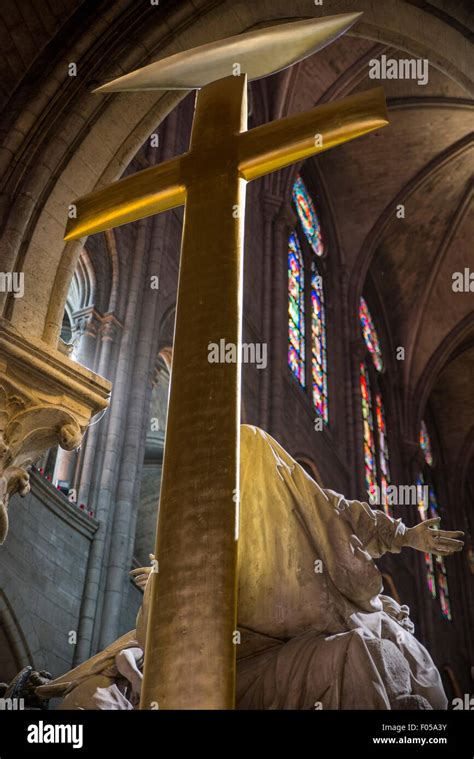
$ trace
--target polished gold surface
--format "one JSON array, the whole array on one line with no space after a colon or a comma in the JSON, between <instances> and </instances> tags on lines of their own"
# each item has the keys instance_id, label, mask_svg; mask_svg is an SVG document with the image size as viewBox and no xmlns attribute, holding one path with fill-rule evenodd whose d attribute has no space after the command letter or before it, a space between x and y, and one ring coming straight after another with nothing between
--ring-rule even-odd
<instances>
[{"instance_id":1,"label":"polished gold surface","mask_svg":"<svg viewBox=\"0 0 474 759\"><path fill-rule=\"evenodd\" d=\"M185 203L184 229L180 266L171 383L156 549L159 571L153 578L141 702L141 709L233 708L235 687L236 565L236 495L238 486L240 391L240 366L236 363L208 363L208 345L223 340L240 350L242 309L242 260L245 188L248 181L388 124L382 91L376 89L246 132L247 109L246 98L247 74L227 77L206 85L198 94L190 151L156 168L146 170L77 201L77 218L68 222L67 239L77 238ZM291 62L302 53L293 33L294 25L287 32L290 43L283 54ZM264 67L257 71L272 72L270 48L264 47ZM272 50L274 69L283 65L280 44ZM215 64L212 75L222 73L214 44ZM263 31L274 42L278 28Z\"/></svg>"},{"instance_id":2,"label":"polished gold surface","mask_svg":"<svg viewBox=\"0 0 474 759\"><path fill-rule=\"evenodd\" d=\"M165 162L159 166L146 169L75 201L76 217L69 218L66 229L65 240L75 239L149 216L185 204L185 188L180 181L180 158Z\"/></svg>"},{"instance_id":3,"label":"polished gold surface","mask_svg":"<svg viewBox=\"0 0 474 759\"><path fill-rule=\"evenodd\" d=\"M235 150L238 156L238 170L241 177L249 181L389 124L382 87L376 88L326 105L317 107L308 112L269 123L240 134L230 135L228 142L228 152ZM77 217L68 220L65 240L75 239L151 215L185 203L187 185L197 173L215 175L220 169L215 159L212 141L204 135L198 151L196 142L188 153L152 168L146 169L76 201ZM236 77L226 78L230 86ZM212 192L212 204L216 193Z\"/></svg>"},{"instance_id":4,"label":"polished gold surface","mask_svg":"<svg viewBox=\"0 0 474 759\"><path fill-rule=\"evenodd\" d=\"M265 77L289 66L320 50L346 31L361 17L362 13L348 13L338 15L287 23L265 28L206 44L153 63L99 87L94 92L104 93L128 90L185 89L198 89L218 79L237 74L247 74L249 80ZM237 71L236 64L241 68Z\"/></svg>"},{"instance_id":5,"label":"polished gold surface","mask_svg":"<svg viewBox=\"0 0 474 759\"><path fill-rule=\"evenodd\" d=\"M243 177L249 181L361 136L389 124L383 88L376 88L313 109L307 112L269 123L253 129L242 135L239 144L239 168Z\"/></svg>"},{"instance_id":6,"label":"polished gold surface","mask_svg":"<svg viewBox=\"0 0 474 759\"><path fill-rule=\"evenodd\" d=\"M235 651L232 636L236 626L236 544L235 535L236 506L233 496L238 484L240 401L240 372L237 364L217 364L208 362L208 343L223 340L240 346L241 320L242 266L245 183L238 174L237 134L247 126L246 77L232 77L211 84L199 94L193 128L191 150L196 162L184 172L187 191L175 327L170 395L167 422L156 551L160 572L155 576L149 615L141 709L150 709L155 701L162 708L232 708L234 699ZM235 219L234 207L239 207L240 215Z\"/></svg>"}]
</instances>

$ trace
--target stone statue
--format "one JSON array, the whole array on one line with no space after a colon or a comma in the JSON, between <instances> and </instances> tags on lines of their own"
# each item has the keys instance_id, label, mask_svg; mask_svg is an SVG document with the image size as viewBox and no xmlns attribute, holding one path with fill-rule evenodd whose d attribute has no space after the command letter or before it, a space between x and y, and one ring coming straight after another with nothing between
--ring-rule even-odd
<instances>
[{"instance_id":1,"label":"stone statue","mask_svg":"<svg viewBox=\"0 0 474 759\"><path fill-rule=\"evenodd\" d=\"M323 490L273 438L255 426L241 426L241 475L237 665L237 708L252 709L446 709L447 701L438 672L427 650L415 639L407 607L382 594L382 576L373 560L387 552L398 553L405 547L446 556L463 549L462 533L436 529L438 520L430 519L411 528L362 502L350 501L330 490ZM146 591L135 629L71 672L37 690L42 697L64 696L60 709L134 709L138 704L142 674L146 624L153 573L151 566L132 571L136 583Z\"/></svg>"}]
</instances>

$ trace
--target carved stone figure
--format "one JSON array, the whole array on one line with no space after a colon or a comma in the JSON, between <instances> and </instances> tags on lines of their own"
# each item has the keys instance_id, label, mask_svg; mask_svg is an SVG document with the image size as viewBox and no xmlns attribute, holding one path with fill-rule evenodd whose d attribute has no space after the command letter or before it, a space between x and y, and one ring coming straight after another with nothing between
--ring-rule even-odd
<instances>
[{"instance_id":1,"label":"carved stone figure","mask_svg":"<svg viewBox=\"0 0 474 759\"><path fill-rule=\"evenodd\" d=\"M411 528L381 511L372 510L366 502L350 501L330 490L323 490L275 440L258 428L244 425L241 431L241 488L239 554L239 591L237 657L237 707L249 709L446 709L447 703L439 674L427 650L416 640L408 608L382 594L382 576L373 560L386 552L399 553L406 547L447 556L462 549L462 532L440 531L432 518ZM138 585L145 588L143 604L138 615L136 628L93 658L52 683L37 689L43 697L63 695L62 709L133 709L138 705L150 591L153 578L152 567L142 567L131 572Z\"/></svg>"},{"instance_id":2,"label":"carved stone figure","mask_svg":"<svg viewBox=\"0 0 474 759\"><path fill-rule=\"evenodd\" d=\"M82 433L78 424L74 422L70 422L61 426L58 432L58 443L64 450L69 451L73 450L80 445L82 438Z\"/></svg>"}]
</instances>

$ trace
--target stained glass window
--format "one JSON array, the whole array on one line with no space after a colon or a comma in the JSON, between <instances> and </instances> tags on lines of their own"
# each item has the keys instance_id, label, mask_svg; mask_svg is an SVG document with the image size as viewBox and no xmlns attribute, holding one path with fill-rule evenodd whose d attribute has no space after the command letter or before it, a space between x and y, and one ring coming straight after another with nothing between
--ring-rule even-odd
<instances>
[{"instance_id":1,"label":"stained glass window","mask_svg":"<svg viewBox=\"0 0 474 759\"><path fill-rule=\"evenodd\" d=\"M428 588L433 598L438 598L443 616L448 620L452 620L449 596L449 592L446 566L444 557L432 554L424 553ZM418 507L421 521L432 518L439 517L439 508L436 493L432 482L427 483L422 473L420 473L417 483L420 489ZM427 487L428 493L427 500L425 494L425 487Z\"/></svg>"},{"instance_id":2,"label":"stained glass window","mask_svg":"<svg viewBox=\"0 0 474 759\"><path fill-rule=\"evenodd\" d=\"M326 329L324 295L322 278L319 274L316 268L312 275L311 286L312 308L312 380L313 402L316 410L327 424L328 418L328 396L327 373L326 334Z\"/></svg>"},{"instance_id":3,"label":"stained glass window","mask_svg":"<svg viewBox=\"0 0 474 759\"><path fill-rule=\"evenodd\" d=\"M363 429L364 459L365 479L366 487L369 497L375 497L376 493L377 478L376 473L376 458L373 415L371 395L369 379L365 362L360 362L360 381L362 405Z\"/></svg>"},{"instance_id":4,"label":"stained glass window","mask_svg":"<svg viewBox=\"0 0 474 759\"><path fill-rule=\"evenodd\" d=\"M311 198L301 177L299 176L294 184L292 193L293 201L296 207L301 224L307 239L314 253L319 256L323 255L324 251L324 247L319 220Z\"/></svg>"},{"instance_id":5,"label":"stained glass window","mask_svg":"<svg viewBox=\"0 0 474 759\"><path fill-rule=\"evenodd\" d=\"M365 299L360 297L359 314L362 330L364 340L367 347L372 356L375 368L379 371L381 371L383 367L381 348L375 327Z\"/></svg>"},{"instance_id":6,"label":"stained glass window","mask_svg":"<svg viewBox=\"0 0 474 759\"><path fill-rule=\"evenodd\" d=\"M429 591L433 598L436 598L436 589L433 556L429 553L424 553L424 558L425 562L427 583ZM424 479L421 472L417 480L418 492L418 508L420 517L420 521L425 521L427 518L428 506L425 502L423 496L423 489L425 485Z\"/></svg>"},{"instance_id":7,"label":"stained glass window","mask_svg":"<svg viewBox=\"0 0 474 759\"><path fill-rule=\"evenodd\" d=\"M386 434L386 429L385 414L381 395L378 391L375 396L375 404L378 436L379 460L379 467L380 475L379 479L381 494L381 498L385 511L389 514L389 509L386 503L386 499L387 489L390 483L389 458Z\"/></svg>"},{"instance_id":8,"label":"stained glass window","mask_svg":"<svg viewBox=\"0 0 474 759\"><path fill-rule=\"evenodd\" d=\"M420 431L420 438L419 440L421 449L422 449L426 463L431 466L433 465L433 459L430 440L426 425L424 421L422 421Z\"/></svg>"},{"instance_id":9,"label":"stained glass window","mask_svg":"<svg viewBox=\"0 0 474 759\"><path fill-rule=\"evenodd\" d=\"M301 385L305 387L305 335L304 286L304 271L302 254L296 233L292 232L289 237L288 248L288 321L289 329L288 352L288 363L294 375Z\"/></svg>"}]
</instances>

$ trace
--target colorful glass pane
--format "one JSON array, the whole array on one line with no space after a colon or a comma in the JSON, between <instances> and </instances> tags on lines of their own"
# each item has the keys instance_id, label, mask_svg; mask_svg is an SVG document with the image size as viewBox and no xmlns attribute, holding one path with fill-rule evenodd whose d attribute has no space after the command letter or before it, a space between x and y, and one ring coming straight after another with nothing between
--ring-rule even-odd
<instances>
[{"instance_id":1,"label":"colorful glass pane","mask_svg":"<svg viewBox=\"0 0 474 759\"><path fill-rule=\"evenodd\" d=\"M327 373L326 334L326 327L323 284L322 278L316 269L312 276L311 285L312 309L312 372L313 402L316 410L327 424L328 418L328 396Z\"/></svg>"},{"instance_id":2,"label":"colorful glass pane","mask_svg":"<svg viewBox=\"0 0 474 759\"><path fill-rule=\"evenodd\" d=\"M304 274L302 252L296 235L293 231L289 236L288 250L288 363L292 372L301 385L305 387L305 360L304 297Z\"/></svg>"},{"instance_id":3,"label":"colorful glass pane","mask_svg":"<svg viewBox=\"0 0 474 759\"><path fill-rule=\"evenodd\" d=\"M375 411L376 415L378 436L380 485L381 499L386 513L390 514L390 509L387 503L387 489L390 483L389 459L388 448L386 433L386 429L385 414L381 395L378 391L375 396Z\"/></svg>"},{"instance_id":4,"label":"colorful glass pane","mask_svg":"<svg viewBox=\"0 0 474 759\"><path fill-rule=\"evenodd\" d=\"M369 497L376 498L376 483L377 485L374 431L372 403L371 396L368 373L364 362L360 362L360 382L362 407L363 429L364 461L365 480L367 492Z\"/></svg>"},{"instance_id":5,"label":"colorful glass pane","mask_svg":"<svg viewBox=\"0 0 474 759\"><path fill-rule=\"evenodd\" d=\"M444 557L436 555L425 554L425 561L427 573L427 583L430 592L434 599L438 595L440 605L443 616L448 620L452 620L448 586L447 571ZM439 517L439 508L435 490L431 483L428 484L428 504L423 496L424 490L420 490L426 485L423 475L420 473L417 483L420 488L419 504L418 505L421 521L427 519Z\"/></svg>"},{"instance_id":6,"label":"colorful glass pane","mask_svg":"<svg viewBox=\"0 0 474 759\"><path fill-rule=\"evenodd\" d=\"M421 421L420 436L419 442L424 455L425 460L428 465L433 465L433 458L432 454L431 443L425 422Z\"/></svg>"},{"instance_id":7,"label":"colorful glass pane","mask_svg":"<svg viewBox=\"0 0 474 759\"><path fill-rule=\"evenodd\" d=\"M424 557L428 589L432 597L436 599L436 589L433 556L429 553L424 553ZM420 517L420 521L425 521L427 519L428 505L424 500L423 495L425 482L422 474L420 473L417 481L418 499L418 508Z\"/></svg>"},{"instance_id":8,"label":"colorful glass pane","mask_svg":"<svg viewBox=\"0 0 474 759\"><path fill-rule=\"evenodd\" d=\"M443 616L449 620L453 619L452 618L450 606L447 573L445 561L444 557L436 555L435 558L435 573L437 585L439 600ZM429 484L429 510L430 518L439 517L439 508L435 491L433 485Z\"/></svg>"},{"instance_id":9,"label":"colorful glass pane","mask_svg":"<svg viewBox=\"0 0 474 759\"><path fill-rule=\"evenodd\" d=\"M312 249L316 255L322 256L324 252L324 247L319 220L310 196L304 183L301 177L298 177L294 184L293 189L292 196L303 230Z\"/></svg>"},{"instance_id":10,"label":"colorful glass pane","mask_svg":"<svg viewBox=\"0 0 474 759\"><path fill-rule=\"evenodd\" d=\"M360 300L359 311L359 315L362 328L362 332L365 343L370 353L371 353L374 364L377 371L381 371L383 367L382 355L379 341L376 330L365 299L361 296Z\"/></svg>"}]
</instances>

